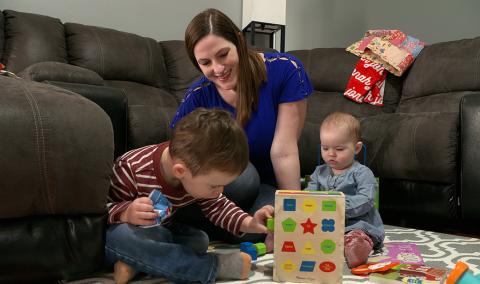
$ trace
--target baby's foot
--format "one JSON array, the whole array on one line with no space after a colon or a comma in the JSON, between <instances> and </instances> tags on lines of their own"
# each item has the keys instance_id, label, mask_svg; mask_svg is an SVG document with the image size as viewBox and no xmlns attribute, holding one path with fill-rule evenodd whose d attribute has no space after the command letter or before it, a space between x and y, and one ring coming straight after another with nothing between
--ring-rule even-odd
<instances>
[{"instance_id":1,"label":"baby's foot","mask_svg":"<svg viewBox=\"0 0 480 284\"><path fill-rule=\"evenodd\" d=\"M251 267L251 256L243 252L235 252L237 253L225 254L216 254L218 258L218 270L217 279L241 279L239 280L247 279L249 275Z\"/></svg>"},{"instance_id":2,"label":"baby's foot","mask_svg":"<svg viewBox=\"0 0 480 284\"><path fill-rule=\"evenodd\" d=\"M136 272L132 267L125 263L121 261L117 261L114 265L114 279L116 284L125 284L129 282L136 274Z\"/></svg>"},{"instance_id":3,"label":"baby's foot","mask_svg":"<svg viewBox=\"0 0 480 284\"><path fill-rule=\"evenodd\" d=\"M373 247L373 243L369 236L360 230L349 231L345 236L345 241L344 252L347 264L350 269L366 263L369 255Z\"/></svg>"}]
</instances>

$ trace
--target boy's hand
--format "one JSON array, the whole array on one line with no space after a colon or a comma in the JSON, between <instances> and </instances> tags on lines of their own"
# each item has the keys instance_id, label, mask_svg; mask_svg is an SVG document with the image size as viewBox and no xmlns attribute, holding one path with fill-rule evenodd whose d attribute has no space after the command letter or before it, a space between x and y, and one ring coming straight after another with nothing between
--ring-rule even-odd
<instances>
[{"instance_id":1,"label":"boy's hand","mask_svg":"<svg viewBox=\"0 0 480 284\"><path fill-rule=\"evenodd\" d=\"M134 200L120 216L120 221L122 222L129 223L135 225L142 225L146 226L155 224L155 219L158 215L158 213L154 211L152 200L148 197L141 197Z\"/></svg>"},{"instance_id":2,"label":"boy's hand","mask_svg":"<svg viewBox=\"0 0 480 284\"><path fill-rule=\"evenodd\" d=\"M270 205L266 205L263 207L255 212L253 217L249 217L245 218L243 222L241 227L241 231L248 233L267 233L268 231L266 225L266 219L268 218L272 218L274 214L274 208Z\"/></svg>"}]
</instances>

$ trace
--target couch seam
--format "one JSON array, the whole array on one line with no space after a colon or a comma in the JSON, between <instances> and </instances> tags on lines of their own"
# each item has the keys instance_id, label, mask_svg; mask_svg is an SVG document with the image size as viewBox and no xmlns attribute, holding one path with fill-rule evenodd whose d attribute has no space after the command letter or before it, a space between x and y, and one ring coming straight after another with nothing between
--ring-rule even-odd
<instances>
[{"instance_id":1,"label":"couch seam","mask_svg":"<svg viewBox=\"0 0 480 284\"><path fill-rule=\"evenodd\" d=\"M475 79L474 77L475 82L478 82L480 79L480 68L474 68L475 72L474 75L475 73ZM480 65L480 50L478 50L476 56L475 65Z\"/></svg>"},{"instance_id":2,"label":"couch seam","mask_svg":"<svg viewBox=\"0 0 480 284\"><path fill-rule=\"evenodd\" d=\"M42 175L43 184L46 190L40 194L43 198L45 205L50 213L53 213L53 205L54 201L51 199L54 196L50 194L50 185L48 179L48 171L46 155L46 142L44 130L44 122L41 115L40 109L37 102L32 94L25 84L22 84L23 92L31 108L35 127L34 132L35 141L37 153L38 154L40 171Z\"/></svg>"},{"instance_id":3,"label":"couch seam","mask_svg":"<svg viewBox=\"0 0 480 284\"><path fill-rule=\"evenodd\" d=\"M416 122L414 126L414 131L412 131L412 150L414 157L415 161L417 161L419 160L417 155L416 148L416 142L415 144L417 130L421 120L423 120L423 117L422 117L418 120L414 122Z\"/></svg>"},{"instance_id":4,"label":"couch seam","mask_svg":"<svg viewBox=\"0 0 480 284\"><path fill-rule=\"evenodd\" d=\"M99 48L98 47L99 53L99 68L103 78L105 75L105 70L104 57L104 53L102 43L98 35L95 30L93 30L90 26L89 29L93 35L93 36L95 39Z\"/></svg>"},{"instance_id":5,"label":"couch seam","mask_svg":"<svg viewBox=\"0 0 480 284\"><path fill-rule=\"evenodd\" d=\"M147 50L148 56L147 54L148 60L148 64L147 69L148 67L147 73L148 71L148 76L146 77L150 78L150 82L155 83L154 78L152 70L153 70L152 65L152 51L151 47L150 42L147 38L144 38L147 44Z\"/></svg>"}]
</instances>

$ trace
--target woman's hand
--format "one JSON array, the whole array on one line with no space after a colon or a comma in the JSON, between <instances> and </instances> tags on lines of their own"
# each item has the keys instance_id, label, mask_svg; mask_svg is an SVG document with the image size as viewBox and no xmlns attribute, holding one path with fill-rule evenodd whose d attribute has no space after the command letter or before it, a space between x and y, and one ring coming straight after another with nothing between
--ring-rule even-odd
<instances>
[{"instance_id":1,"label":"woman's hand","mask_svg":"<svg viewBox=\"0 0 480 284\"><path fill-rule=\"evenodd\" d=\"M137 225L154 225L156 221L155 222L155 218L158 217L158 213L154 211L153 203L150 198L146 197L141 197L136 199L128 206L126 210L121 213L120 217L120 221L126 223Z\"/></svg>"}]
</instances>

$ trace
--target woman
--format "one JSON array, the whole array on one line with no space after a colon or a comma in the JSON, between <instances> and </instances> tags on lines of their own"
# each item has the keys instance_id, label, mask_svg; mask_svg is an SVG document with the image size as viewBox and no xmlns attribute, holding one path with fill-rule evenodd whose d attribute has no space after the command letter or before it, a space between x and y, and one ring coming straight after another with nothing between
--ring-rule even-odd
<instances>
[{"instance_id":1,"label":"woman","mask_svg":"<svg viewBox=\"0 0 480 284\"><path fill-rule=\"evenodd\" d=\"M306 99L312 91L312 87L300 61L291 55L278 53L257 53L248 49L244 36L237 26L223 13L214 9L208 9L195 16L189 24L185 33L185 44L192 63L205 75L190 87L172 122L171 127L184 116L198 107L227 109L244 128L248 138L251 164L239 178L225 188L225 195L247 212L254 212L266 204L273 205L275 188L292 189L300 189L300 165L297 143L303 127L306 111ZM215 239L232 239L225 236L219 236L220 232L212 233L205 221L201 226ZM177 217L184 218L185 222L199 224L198 220L192 221L192 217L201 214L186 213ZM261 241L260 236L246 235L239 240L243 241Z\"/></svg>"}]
</instances>

